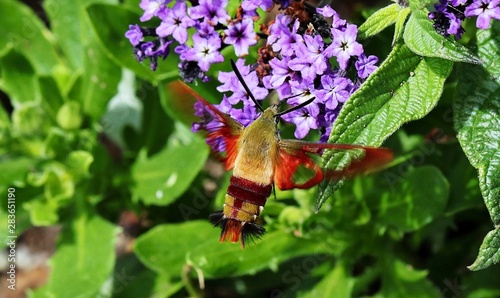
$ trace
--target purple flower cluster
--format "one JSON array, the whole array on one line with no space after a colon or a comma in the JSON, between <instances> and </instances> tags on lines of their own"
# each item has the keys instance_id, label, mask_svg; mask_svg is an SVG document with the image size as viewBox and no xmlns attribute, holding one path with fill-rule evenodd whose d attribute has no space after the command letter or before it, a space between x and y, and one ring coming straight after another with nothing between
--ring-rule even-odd
<instances>
[{"instance_id":1,"label":"purple flower cluster","mask_svg":"<svg viewBox=\"0 0 500 298\"><path fill-rule=\"evenodd\" d=\"M219 63L225 60L220 52L224 46L232 45L237 56L248 55L249 47L257 43L257 36L254 30L254 22L252 17L257 15L257 8L261 7L266 9L272 6L272 0L250 1L243 1L241 15L233 19L229 16L226 10L229 0L176 1L173 5L170 0L141 0L140 5L144 12L140 20L144 22L156 18L162 21L157 28L144 28L137 25L131 25L125 35L134 47L134 51L138 61L142 61L148 58L151 62L151 69L156 70L158 58L165 59L169 53L170 45L176 42L174 51L179 55L181 61L179 65L180 73L186 82L191 82L198 78L204 81L208 79L205 74L213 63ZM187 31L194 27L195 33L190 36ZM258 4L249 5L257 1ZM147 36L150 40L146 41Z\"/></svg>"},{"instance_id":2,"label":"purple flower cluster","mask_svg":"<svg viewBox=\"0 0 500 298\"><path fill-rule=\"evenodd\" d=\"M436 11L429 13L429 19L434 21L433 26L437 32L444 36L455 35L459 40L464 32L464 28L461 26L461 22L466 18L475 17L477 16L476 27L482 29L489 29L491 19L495 19L500 20L500 0L440 0L440 2L434 6Z\"/></svg>"},{"instance_id":3,"label":"purple flower cluster","mask_svg":"<svg viewBox=\"0 0 500 298\"><path fill-rule=\"evenodd\" d=\"M189 83L197 79L208 80L206 73L212 64L224 61L221 51L224 47L232 46L236 55L242 57L248 54L251 47L261 41L256 64L245 65L246 61L240 57L236 63L238 69L253 95L260 102L276 89L279 99L291 107L296 106L314 98L308 105L284 115L284 120L295 125L295 137L302 139L312 130L319 130L323 141L328 138L333 123L343 104L367 77L376 69L377 57L365 55L362 45L356 41L357 27L340 18L336 11L329 6L315 8L304 1L282 0L242 0L233 18L227 12L228 0L173 1L169 0L142 0L140 6L144 11L141 22L157 18L162 21L157 28L145 28L131 24L125 35L131 41L138 61L150 59L152 69L156 69L158 58L166 59L171 45L180 58L179 68L181 77ZM218 80L223 84L217 88L221 92L228 92L217 107L246 126L259 117L259 111L233 72L219 72ZM195 108L202 121L193 125L192 129L213 131L219 124L199 103ZM258 11L271 9L277 2L281 9L270 24L261 24L259 33L253 31L259 16ZM211 140L213 149L220 151L225 146L218 140Z\"/></svg>"},{"instance_id":4,"label":"purple flower cluster","mask_svg":"<svg viewBox=\"0 0 500 298\"><path fill-rule=\"evenodd\" d=\"M258 69L261 65L253 68L244 65L244 59L239 59L236 64L250 90L258 101L263 100L271 90L276 90L280 100L285 100L289 106L295 106L314 98L310 104L282 116L285 121L296 125L295 137L302 139L312 130L320 130L321 140L326 141L329 136L333 122L343 104L367 77L376 69L377 57L365 55L361 44L356 41L357 27L344 21L330 6L312 10L311 20L322 25L322 31L315 29L313 22L302 22L286 13L277 14L275 21L268 28L267 47L270 51L265 51L270 57L267 62L261 62L268 71L263 74ZM225 96L218 108L246 126L260 115L234 73L230 72L220 72L218 78L222 85L217 89L222 92L232 92L231 96ZM351 68L355 69L355 78L348 77ZM192 127L196 131L199 127L199 123Z\"/></svg>"}]
</instances>

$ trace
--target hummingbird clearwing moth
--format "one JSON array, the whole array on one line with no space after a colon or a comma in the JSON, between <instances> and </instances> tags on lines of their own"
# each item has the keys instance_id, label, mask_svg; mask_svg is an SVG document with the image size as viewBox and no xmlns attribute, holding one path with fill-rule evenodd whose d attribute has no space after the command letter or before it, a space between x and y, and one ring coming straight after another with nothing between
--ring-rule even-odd
<instances>
[{"instance_id":1,"label":"hummingbird clearwing moth","mask_svg":"<svg viewBox=\"0 0 500 298\"><path fill-rule=\"evenodd\" d=\"M326 179L340 179L371 171L389 163L393 158L393 152L388 149L358 145L317 143L298 140L282 139L279 134L278 125L280 116L309 104L314 98L282 112L278 111L279 105L271 106L264 110L253 97L233 61L232 63L234 72L250 97L262 112L260 116L246 127L208 102L190 88L183 83L178 82L170 87L184 95L188 93L195 97L211 115L217 124L204 128L208 131L206 138L208 144L222 143L224 153L217 152L224 163L226 170L233 170L222 211L211 214L210 219L214 226L222 228L220 241L241 242L242 249L248 240L261 237L266 230L256 221L263 210L264 206L274 187L284 190L289 190L294 188L305 189L316 185ZM354 150L363 152L346 167L340 170L331 170L320 167L314 157L320 156L324 150Z\"/></svg>"}]
</instances>

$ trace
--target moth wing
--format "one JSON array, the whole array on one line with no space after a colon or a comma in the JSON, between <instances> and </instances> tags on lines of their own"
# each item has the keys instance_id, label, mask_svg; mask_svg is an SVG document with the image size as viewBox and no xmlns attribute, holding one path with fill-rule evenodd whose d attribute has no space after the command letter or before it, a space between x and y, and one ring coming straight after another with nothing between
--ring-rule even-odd
<instances>
[{"instance_id":1,"label":"moth wing","mask_svg":"<svg viewBox=\"0 0 500 298\"><path fill-rule=\"evenodd\" d=\"M393 157L392 151L388 149L356 145L315 143L296 140L281 140L279 144L279 158L275 171L274 182L277 187L282 190L297 188L303 189L312 187L324 180L333 180L351 177L358 174L367 173L375 170L392 161ZM357 153L355 158L351 161L349 165L340 170L334 170L322 168L318 164L320 156L324 150L335 150L352 151Z\"/></svg>"},{"instance_id":2,"label":"moth wing","mask_svg":"<svg viewBox=\"0 0 500 298\"><path fill-rule=\"evenodd\" d=\"M234 167L234 162L236 158L238 150L238 140L244 128L242 124L233 119L228 115L222 112L208 102L190 87L179 80L170 86L175 89L176 93L181 94L184 96L190 96L202 104L210 113L216 121L215 123L211 123L206 136L207 143L212 144L220 144L221 140L223 143L223 152L213 150L214 152L225 164L226 169L229 170Z\"/></svg>"}]
</instances>

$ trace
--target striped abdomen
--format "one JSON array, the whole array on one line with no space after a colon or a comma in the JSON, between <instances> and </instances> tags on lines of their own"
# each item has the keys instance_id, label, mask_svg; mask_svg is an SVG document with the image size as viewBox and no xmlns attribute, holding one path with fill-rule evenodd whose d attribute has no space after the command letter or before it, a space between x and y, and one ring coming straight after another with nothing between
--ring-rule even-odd
<instances>
[{"instance_id":1,"label":"striped abdomen","mask_svg":"<svg viewBox=\"0 0 500 298\"><path fill-rule=\"evenodd\" d=\"M232 176L230 180L230 184L225 198L224 211L215 213L211 215L211 220L214 225L222 228L220 242L227 241L238 242L241 237L243 247L247 238L260 237L266 230L255 222L263 208L267 199L271 195L272 188L272 184L264 185L236 176Z\"/></svg>"}]
</instances>

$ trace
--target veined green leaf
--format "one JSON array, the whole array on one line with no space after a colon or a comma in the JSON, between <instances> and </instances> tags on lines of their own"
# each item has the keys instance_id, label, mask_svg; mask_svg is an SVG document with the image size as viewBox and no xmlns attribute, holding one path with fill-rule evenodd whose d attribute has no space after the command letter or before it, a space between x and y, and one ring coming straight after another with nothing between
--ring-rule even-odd
<instances>
[{"instance_id":1,"label":"veined green leaf","mask_svg":"<svg viewBox=\"0 0 500 298\"><path fill-rule=\"evenodd\" d=\"M480 64L483 62L468 49L464 46L457 42L451 37L446 38L436 32L432 26L432 22L428 18L426 10L418 10L413 12L406 25L403 37L406 45L416 54L427 57L437 57L458 62L464 62L476 64Z\"/></svg>"},{"instance_id":2,"label":"veined green leaf","mask_svg":"<svg viewBox=\"0 0 500 298\"><path fill-rule=\"evenodd\" d=\"M396 22L400 23L405 21L407 16L410 12L410 8L403 8L397 4L392 4L379 10L369 17L358 29L358 38L365 39L378 33Z\"/></svg>"},{"instance_id":3,"label":"veined green leaf","mask_svg":"<svg viewBox=\"0 0 500 298\"><path fill-rule=\"evenodd\" d=\"M421 118L431 111L437 103L443 90L443 85L452 68L453 62L442 59L416 56L409 48L402 44L398 44L383 63L351 97L341 111L333 127L329 142L335 143L358 144L380 146L384 140L398 129L403 123ZM352 154L330 152L323 154L323 165L327 168L341 168L346 166L352 158ZM316 209L320 208L324 201L337 189L342 185L342 181L335 181L330 183L326 182L320 185L316 205Z\"/></svg>"},{"instance_id":4,"label":"veined green leaf","mask_svg":"<svg viewBox=\"0 0 500 298\"><path fill-rule=\"evenodd\" d=\"M478 171L479 182L481 191L492 220L497 230L490 232L484 241L477 259L471 269L478 270L497 262L500 258L500 252L498 242L494 243L493 239L498 239L498 227L500 223L500 97L500 69L498 65L498 44L500 40L500 24L496 21L490 30L479 30L477 38L478 42L478 53L481 59L486 63L482 66L464 64L459 67L459 79L457 95L454 105L454 119L459 141L470 162Z\"/></svg>"},{"instance_id":5,"label":"veined green leaf","mask_svg":"<svg viewBox=\"0 0 500 298\"><path fill-rule=\"evenodd\" d=\"M474 271L479 270L485 269L492 265L500 263L500 228L497 228L489 232L484 239L482 244L479 250L478 256L472 265L468 266L469 269Z\"/></svg>"}]
</instances>

